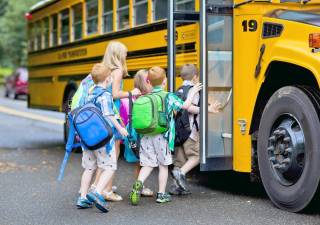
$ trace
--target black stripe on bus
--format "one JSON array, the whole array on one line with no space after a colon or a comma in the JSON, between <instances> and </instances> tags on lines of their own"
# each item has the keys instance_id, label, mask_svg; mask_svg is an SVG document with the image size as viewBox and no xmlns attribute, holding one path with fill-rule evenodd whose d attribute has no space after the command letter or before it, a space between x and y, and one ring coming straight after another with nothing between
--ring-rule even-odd
<instances>
[{"instance_id":1,"label":"black stripe on bus","mask_svg":"<svg viewBox=\"0 0 320 225\"><path fill-rule=\"evenodd\" d=\"M60 107L58 106L53 106L41 105L31 104L30 103L29 108L40 109L47 110L56 111L60 111Z\"/></svg>"},{"instance_id":2,"label":"black stripe on bus","mask_svg":"<svg viewBox=\"0 0 320 225\"><path fill-rule=\"evenodd\" d=\"M35 66L28 66L29 70L38 69L50 68L54 66L63 66L79 64L83 64L96 63L101 61L103 57L104 56L94 56L96 57L92 57L83 59L74 60L65 62L60 62L48 64L39 65ZM127 59L131 59L147 57L162 56L167 55L167 46L163 47L148 49L134 51L128 52L128 54ZM195 42L191 43L177 45L177 54L194 52L196 51L195 46Z\"/></svg>"},{"instance_id":3,"label":"black stripe on bus","mask_svg":"<svg viewBox=\"0 0 320 225\"><path fill-rule=\"evenodd\" d=\"M77 81L81 81L89 74L73 74L71 75L60 75L57 80L60 82ZM44 83L53 82L53 76L47 76L45 77L35 77L29 78L29 83ZM134 77L134 76L137 72L137 70L131 70L133 71L128 71L129 76L128 76L123 79L129 79Z\"/></svg>"},{"instance_id":4,"label":"black stripe on bus","mask_svg":"<svg viewBox=\"0 0 320 225\"><path fill-rule=\"evenodd\" d=\"M44 83L53 82L53 76L47 76L45 77L30 77L28 80L29 83Z\"/></svg>"}]
</instances>

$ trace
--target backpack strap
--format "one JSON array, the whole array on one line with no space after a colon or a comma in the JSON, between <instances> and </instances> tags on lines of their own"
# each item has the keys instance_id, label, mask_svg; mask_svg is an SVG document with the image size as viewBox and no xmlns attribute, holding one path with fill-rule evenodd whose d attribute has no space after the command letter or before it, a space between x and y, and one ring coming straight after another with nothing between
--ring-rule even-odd
<instances>
[{"instance_id":1,"label":"backpack strap","mask_svg":"<svg viewBox=\"0 0 320 225\"><path fill-rule=\"evenodd\" d=\"M129 92L129 112L128 116L129 122L128 120L129 124L129 134L133 133L132 132L132 111L133 105L132 94L133 93Z\"/></svg>"},{"instance_id":2,"label":"backpack strap","mask_svg":"<svg viewBox=\"0 0 320 225\"><path fill-rule=\"evenodd\" d=\"M96 105L97 99L102 96L106 91L107 93L106 89L101 89L101 90L91 101L92 103Z\"/></svg>"}]
</instances>

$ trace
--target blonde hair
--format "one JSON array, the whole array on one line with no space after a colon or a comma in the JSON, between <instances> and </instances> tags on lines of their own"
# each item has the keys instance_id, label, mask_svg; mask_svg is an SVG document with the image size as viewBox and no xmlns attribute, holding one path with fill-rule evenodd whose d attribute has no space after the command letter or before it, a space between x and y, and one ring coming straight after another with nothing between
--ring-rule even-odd
<instances>
[{"instance_id":1,"label":"blonde hair","mask_svg":"<svg viewBox=\"0 0 320 225\"><path fill-rule=\"evenodd\" d=\"M94 82L96 84L103 82L111 73L110 69L104 64L102 63L98 63L94 65L91 72L91 75Z\"/></svg>"},{"instance_id":2,"label":"blonde hair","mask_svg":"<svg viewBox=\"0 0 320 225\"><path fill-rule=\"evenodd\" d=\"M192 80L194 76L196 76L198 73L196 66L193 64L184 64L181 69L180 74L181 78L184 80Z\"/></svg>"},{"instance_id":3,"label":"blonde hair","mask_svg":"<svg viewBox=\"0 0 320 225\"><path fill-rule=\"evenodd\" d=\"M163 82L166 77L166 73L164 69L160 67L156 66L157 67L152 67L148 72L148 79L153 87L156 86L162 85Z\"/></svg>"},{"instance_id":4,"label":"blonde hair","mask_svg":"<svg viewBox=\"0 0 320 225\"><path fill-rule=\"evenodd\" d=\"M148 70L144 69L140 69L142 70L139 70L136 74L134 78L134 88L140 89L139 90L143 93L148 93L149 90L147 85L147 80Z\"/></svg>"},{"instance_id":5,"label":"blonde hair","mask_svg":"<svg viewBox=\"0 0 320 225\"><path fill-rule=\"evenodd\" d=\"M116 41L111 41L108 45L106 49L105 54L103 59L103 63L113 71L113 70L120 69L123 71L123 77L127 76L128 73L127 68L126 59L127 49L125 45L120 42Z\"/></svg>"}]
</instances>

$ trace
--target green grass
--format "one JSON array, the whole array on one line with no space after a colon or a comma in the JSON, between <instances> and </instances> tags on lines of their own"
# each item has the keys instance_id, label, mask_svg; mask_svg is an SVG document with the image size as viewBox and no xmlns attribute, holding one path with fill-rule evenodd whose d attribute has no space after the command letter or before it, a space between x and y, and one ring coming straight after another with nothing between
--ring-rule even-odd
<instances>
[{"instance_id":1,"label":"green grass","mask_svg":"<svg viewBox=\"0 0 320 225\"><path fill-rule=\"evenodd\" d=\"M5 77L9 76L12 72L12 69L10 68L6 68L0 67L0 85L4 83Z\"/></svg>"}]
</instances>

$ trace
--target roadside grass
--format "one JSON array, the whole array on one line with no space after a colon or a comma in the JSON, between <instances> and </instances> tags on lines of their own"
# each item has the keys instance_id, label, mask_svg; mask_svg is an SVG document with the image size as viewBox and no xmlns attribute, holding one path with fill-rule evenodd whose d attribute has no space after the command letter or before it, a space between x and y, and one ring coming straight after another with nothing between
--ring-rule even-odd
<instances>
[{"instance_id":1,"label":"roadside grass","mask_svg":"<svg viewBox=\"0 0 320 225\"><path fill-rule=\"evenodd\" d=\"M12 72L12 70L13 69L9 68L0 67L0 85L3 85L5 81L5 77L9 76Z\"/></svg>"}]
</instances>

